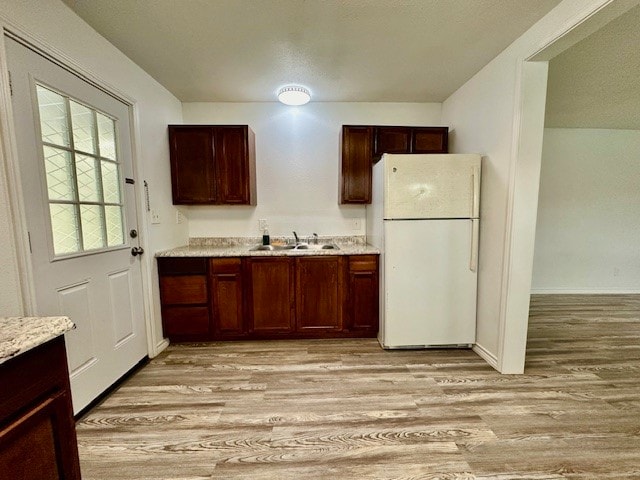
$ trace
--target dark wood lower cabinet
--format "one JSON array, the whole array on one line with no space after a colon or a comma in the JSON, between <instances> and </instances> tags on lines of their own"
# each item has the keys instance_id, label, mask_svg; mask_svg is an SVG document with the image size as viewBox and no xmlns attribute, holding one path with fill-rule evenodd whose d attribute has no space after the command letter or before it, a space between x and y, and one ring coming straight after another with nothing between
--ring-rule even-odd
<instances>
[{"instance_id":1,"label":"dark wood lower cabinet","mask_svg":"<svg viewBox=\"0 0 640 480\"><path fill-rule=\"evenodd\" d=\"M214 334L216 338L241 338L246 336L247 330L245 323L243 311L243 287L241 258L212 258L210 262L210 269L211 307Z\"/></svg>"},{"instance_id":2,"label":"dark wood lower cabinet","mask_svg":"<svg viewBox=\"0 0 640 480\"><path fill-rule=\"evenodd\" d=\"M173 341L199 341L212 339L212 331L211 327L206 258L162 258L157 260L160 279L160 293L164 334Z\"/></svg>"},{"instance_id":3,"label":"dark wood lower cabinet","mask_svg":"<svg viewBox=\"0 0 640 480\"><path fill-rule=\"evenodd\" d=\"M346 337L374 337L378 330L378 296L377 255L353 256L278 256L202 259L200 263L192 259L175 257L158 259L164 333L173 342L245 339ZM180 260L191 263L187 266L180 266Z\"/></svg>"},{"instance_id":4,"label":"dark wood lower cabinet","mask_svg":"<svg viewBox=\"0 0 640 480\"><path fill-rule=\"evenodd\" d=\"M342 329L342 280L341 269L343 257L335 257L320 256L316 257L304 257L296 258L296 331L300 333L315 335L321 334L327 331L336 331Z\"/></svg>"},{"instance_id":5,"label":"dark wood lower cabinet","mask_svg":"<svg viewBox=\"0 0 640 480\"><path fill-rule=\"evenodd\" d=\"M294 302L294 258L288 257L263 257L246 259L247 289L247 318L249 325L249 330L252 336L265 336L289 334L295 331Z\"/></svg>"},{"instance_id":6,"label":"dark wood lower cabinet","mask_svg":"<svg viewBox=\"0 0 640 480\"><path fill-rule=\"evenodd\" d=\"M71 402L64 338L61 336L0 365L0 450L0 478L16 480L81 480L76 435Z\"/></svg>"},{"instance_id":7,"label":"dark wood lower cabinet","mask_svg":"<svg viewBox=\"0 0 640 480\"><path fill-rule=\"evenodd\" d=\"M348 329L354 332L361 331L370 332L378 329L379 311L379 292L378 255L363 255L349 257L346 311L345 323Z\"/></svg>"}]
</instances>

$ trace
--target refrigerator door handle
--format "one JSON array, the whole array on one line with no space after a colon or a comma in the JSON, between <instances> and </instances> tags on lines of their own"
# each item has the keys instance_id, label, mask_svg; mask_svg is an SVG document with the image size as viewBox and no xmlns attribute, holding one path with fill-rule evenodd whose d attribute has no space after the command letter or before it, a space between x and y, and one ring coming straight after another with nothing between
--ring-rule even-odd
<instances>
[{"instance_id":1,"label":"refrigerator door handle","mask_svg":"<svg viewBox=\"0 0 640 480\"><path fill-rule=\"evenodd\" d=\"M479 168L474 165L472 175L472 215L470 216L477 218L479 217L480 185L480 175Z\"/></svg>"},{"instance_id":2,"label":"refrigerator door handle","mask_svg":"<svg viewBox=\"0 0 640 480\"><path fill-rule=\"evenodd\" d=\"M479 219L471 219L471 243L470 262L469 269L473 272L477 271L478 258L479 236Z\"/></svg>"}]
</instances>

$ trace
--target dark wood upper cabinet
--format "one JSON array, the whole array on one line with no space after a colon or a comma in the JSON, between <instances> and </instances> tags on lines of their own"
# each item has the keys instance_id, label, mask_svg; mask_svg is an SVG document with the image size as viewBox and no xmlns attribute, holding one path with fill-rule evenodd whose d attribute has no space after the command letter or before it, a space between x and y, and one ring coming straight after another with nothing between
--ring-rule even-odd
<instances>
[{"instance_id":1,"label":"dark wood upper cabinet","mask_svg":"<svg viewBox=\"0 0 640 480\"><path fill-rule=\"evenodd\" d=\"M448 127L417 127L412 129L411 152L416 154L441 153L448 153Z\"/></svg>"},{"instance_id":2,"label":"dark wood upper cabinet","mask_svg":"<svg viewBox=\"0 0 640 480\"><path fill-rule=\"evenodd\" d=\"M342 140L340 186L340 203L347 204L364 204L371 203L373 136L373 128L366 126L343 126L341 136Z\"/></svg>"},{"instance_id":3,"label":"dark wood upper cabinet","mask_svg":"<svg viewBox=\"0 0 640 480\"><path fill-rule=\"evenodd\" d=\"M340 201L341 204L371 204L372 186L372 165L379 160L384 153L408 154L441 153L448 153L448 127L375 126L355 125L343 125L341 133Z\"/></svg>"},{"instance_id":4,"label":"dark wood upper cabinet","mask_svg":"<svg viewBox=\"0 0 640 480\"><path fill-rule=\"evenodd\" d=\"M344 257L338 256L313 256L296 258L296 330L301 333L305 332L311 333L329 330L342 330L342 280L343 276L341 270L342 262Z\"/></svg>"},{"instance_id":5,"label":"dark wood upper cabinet","mask_svg":"<svg viewBox=\"0 0 640 480\"><path fill-rule=\"evenodd\" d=\"M173 200L173 204L208 204L215 203L216 198L214 168L214 136L211 128L207 127L169 126L171 173Z\"/></svg>"},{"instance_id":6,"label":"dark wood upper cabinet","mask_svg":"<svg viewBox=\"0 0 640 480\"><path fill-rule=\"evenodd\" d=\"M169 125L169 133L173 204L201 204L256 205L255 150L255 136L247 125Z\"/></svg>"},{"instance_id":7,"label":"dark wood upper cabinet","mask_svg":"<svg viewBox=\"0 0 640 480\"><path fill-rule=\"evenodd\" d=\"M374 158L380 158L385 153L410 153L411 143L412 129L408 127L376 127L374 133Z\"/></svg>"}]
</instances>

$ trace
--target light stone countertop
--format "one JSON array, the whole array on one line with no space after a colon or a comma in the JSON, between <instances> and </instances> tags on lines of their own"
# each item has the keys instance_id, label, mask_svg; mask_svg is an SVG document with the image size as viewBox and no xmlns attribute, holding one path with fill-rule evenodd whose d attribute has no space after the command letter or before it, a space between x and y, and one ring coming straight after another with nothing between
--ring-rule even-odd
<instances>
[{"instance_id":1,"label":"light stone countertop","mask_svg":"<svg viewBox=\"0 0 640 480\"><path fill-rule=\"evenodd\" d=\"M0 365L4 362L51 340L75 328L75 326L68 317L62 316L56 317L0 317Z\"/></svg>"},{"instance_id":2,"label":"light stone countertop","mask_svg":"<svg viewBox=\"0 0 640 480\"><path fill-rule=\"evenodd\" d=\"M289 250L257 251L249 250L255 246L261 244L261 237L231 237L191 238L188 245L157 252L155 257L238 257L253 256L257 257L268 256L319 256L380 254L379 249L367 244L362 235L352 237L319 237L319 244L333 243L338 246L340 250L321 250L317 249ZM271 244L285 244L287 239L283 237L271 237Z\"/></svg>"}]
</instances>

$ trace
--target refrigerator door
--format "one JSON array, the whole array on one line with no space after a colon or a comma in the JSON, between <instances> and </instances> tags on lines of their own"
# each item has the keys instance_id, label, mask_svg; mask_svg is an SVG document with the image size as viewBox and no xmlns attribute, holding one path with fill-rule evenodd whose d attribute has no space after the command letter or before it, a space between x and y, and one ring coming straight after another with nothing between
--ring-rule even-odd
<instances>
[{"instance_id":1,"label":"refrigerator door","mask_svg":"<svg viewBox=\"0 0 640 480\"><path fill-rule=\"evenodd\" d=\"M382 345L386 348L393 348L469 344L475 343L477 275L475 264L477 245L473 237L477 220L413 220L409 221L385 221L384 292L384 308L381 312L383 325Z\"/></svg>"},{"instance_id":2,"label":"refrigerator door","mask_svg":"<svg viewBox=\"0 0 640 480\"><path fill-rule=\"evenodd\" d=\"M384 219L436 219L459 218L479 218L480 173L481 157L475 154L435 154L433 155L384 155L385 190L384 195Z\"/></svg>"}]
</instances>

